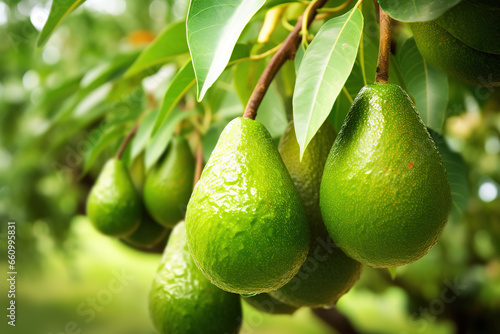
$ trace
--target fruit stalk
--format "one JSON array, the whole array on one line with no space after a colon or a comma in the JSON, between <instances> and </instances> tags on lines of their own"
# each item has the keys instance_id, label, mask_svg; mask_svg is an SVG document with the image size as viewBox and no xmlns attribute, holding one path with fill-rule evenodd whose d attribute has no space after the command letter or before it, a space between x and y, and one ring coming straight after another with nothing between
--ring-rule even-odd
<instances>
[{"instance_id":1,"label":"fruit stalk","mask_svg":"<svg viewBox=\"0 0 500 334\"><path fill-rule=\"evenodd\" d=\"M298 19L294 28L287 37L279 49L270 60L259 79L246 106L243 116L243 118L251 119L255 119L258 108L268 88L278 71L281 67L288 59L293 60L297 49L301 40L300 32L301 32L304 16L307 15L307 25L309 26L316 15L318 9L324 5L327 1L325 0L317 0L310 3L308 7L302 15Z\"/></svg>"},{"instance_id":2,"label":"fruit stalk","mask_svg":"<svg viewBox=\"0 0 500 334\"><path fill-rule=\"evenodd\" d=\"M379 5L380 25L380 40L378 58L376 73L375 82L384 84L388 83L389 69L389 64L391 48L391 19L388 14L387 15Z\"/></svg>"},{"instance_id":3,"label":"fruit stalk","mask_svg":"<svg viewBox=\"0 0 500 334\"><path fill-rule=\"evenodd\" d=\"M119 160L120 160L127 146L132 139L135 135L138 129L139 125L139 123L137 123L134 127L128 134L123 141L116 155L116 159Z\"/></svg>"},{"instance_id":4,"label":"fruit stalk","mask_svg":"<svg viewBox=\"0 0 500 334\"><path fill-rule=\"evenodd\" d=\"M318 318L322 320L332 328L336 330L339 334L357 334L358 332L347 317L343 314L339 312L337 308L330 309L316 308L312 311Z\"/></svg>"}]
</instances>

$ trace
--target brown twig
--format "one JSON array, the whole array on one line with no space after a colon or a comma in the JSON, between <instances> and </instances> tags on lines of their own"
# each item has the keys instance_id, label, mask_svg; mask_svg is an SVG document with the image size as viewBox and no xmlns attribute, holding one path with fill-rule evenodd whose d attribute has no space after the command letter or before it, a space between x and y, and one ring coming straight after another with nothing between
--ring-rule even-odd
<instances>
[{"instance_id":1,"label":"brown twig","mask_svg":"<svg viewBox=\"0 0 500 334\"><path fill-rule=\"evenodd\" d=\"M391 49L391 20L389 16L385 13L381 7L379 7L380 21L380 40L378 58L376 73L375 82L387 84L388 82L389 70L389 65Z\"/></svg>"},{"instance_id":2,"label":"brown twig","mask_svg":"<svg viewBox=\"0 0 500 334\"><path fill-rule=\"evenodd\" d=\"M200 178L203 167L203 151L202 142L200 139L199 142L198 148L196 153L196 157L195 172L193 186L194 187L199 180Z\"/></svg>"},{"instance_id":3,"label":"brown twig","mask_svg":"<svg viewBox=\"0 0 500 334\"><path fill-rule=\"evenodd\" d=\"M294 28L287 37L278 51L276 52L267 65L259 79L255 88L246 106L243 118L255 119L257 112L259 106L270 84L281 67L288 59L293 60L295 56L298 47L301 40L300 32L302 28L303 14L299 18ZM308 13L307 22L309 26L317 12L317 9L323 6L326 2L326 0L318 0L310 3L305 13Z\"/></svg>"},{"instance_id":4,"label":"brown twig","mask_svg":"<svg viewBox=\"0 0 500 334\"><path fill-rule=\"evenodd\" d=\"M138 129L139 125L139 123L137 123L134 127L128 134L123 141L116 155L116 159L119 160L120 160L127 146L132 139L135 135Z\"/></svg>"},{"instance_id":5,"label":"brown twig","mask_svg":"<svg viewBox=\"0 0 500 334\"><path fill-rule=\"evenodd\" d=\"M343 334L357 334L358 332L354 327L346 316L339 312L336 308L328 309L317 308L312 310L316 316L321 319L331 327L335 329L338 333Z\"/></svg>"}]
</instances>

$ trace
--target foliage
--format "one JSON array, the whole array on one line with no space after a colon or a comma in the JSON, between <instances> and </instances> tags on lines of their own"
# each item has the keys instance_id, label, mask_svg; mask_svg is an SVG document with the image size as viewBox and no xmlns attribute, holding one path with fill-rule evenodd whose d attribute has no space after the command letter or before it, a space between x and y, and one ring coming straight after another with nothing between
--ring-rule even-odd
<instances>
[{"instance_id":1,"label":"foliage","mask_svg":"<svg viewBox=\"0 0 500 334\"><path fill-rule=\"evenodd\" d=\"M94 246L80 244L96 236L90 230L82 232L84 207L86 197L105 161L116 153L125 136L139 123L138 131L122 157L128 165L143 153L148 169L164 154L174 133L185 134L194 150L201 141L205 161L209 157L224 126L235 117L240 116L260 75L276 50L305 8L303 2L278 0L256 1L232 0L225 6L204 10L216 4L215 0L196 1L196 7L185 0L111 1L53 1L50 7L44 2L14 0L0 3L0 62L0 214L2 221L13 220L18 222L19 261L44 278L41 283L55 291L48 273L56 265L56 272L68 278L68 290L72 289L80 273L65 269L73 256L83 263L81 271L104 251L85 256L81 253L104 245L120 254L125 248L117 242L100 241ZM394 331L450 333L457 327L479 332L485 322L498 327L494 320L499 308L500 261L499 197L491 195L500 192L500 88L467 86L430 67L419 53L407 27L397 21L394 25L394 53L391 59L389 81L403 87L413 98L425 124L440 134L447 153L442 153L452 189L455 208L438 244L426 257L416 263L398 269L394 281L385 271L367 270L358 286L337 305L362 332L387 332L387 322L394 323ZM377 57L379 27L373 1L364 0L361 4L352 2L342 11L323 11L322 16L311 24L293 61L288 61L281 69L269 89L258 112L258 118L276 140L281 136L289 120L294 119L302 151L326 118L339 130L356 95L363 86L374 81ZM404 22L435 19L459 1L379 1L382 8L394 18ZM296 332L327 333L324 324L311 320L309 325L299 319L315 319L307 310L295 318L277 320L266 315L258 326L246 322L243 328L265 331L283 327ZM429 309L451 282L456 280L467 286L430 321L420 308ZM277 6L286 8L267 42L259 43L257 39L267 11ZM37 284L28 280L23 283L38 301L50 299ZM71 316L64 309L75 307L84 296L81 291L56 310L65 317ZM335 8L345 1L331 0L324 7ZM390 304L390 312L380 314L380 303ZM118 255L103 267L126 261ZM414 4L415 10L403 12L404 4ZM154 271L157 257L146 270ZM109 318L119 319L113 312Z\"/></svg>"}]
</instances>

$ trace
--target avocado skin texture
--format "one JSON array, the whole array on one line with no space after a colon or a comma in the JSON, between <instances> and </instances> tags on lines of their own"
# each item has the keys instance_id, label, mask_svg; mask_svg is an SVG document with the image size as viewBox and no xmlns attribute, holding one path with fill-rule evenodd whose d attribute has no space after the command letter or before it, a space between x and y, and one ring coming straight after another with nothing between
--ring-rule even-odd
<instances>
[{"instance_id":1,"label":"avocado skin texture","mask_svg":"<svg viewBox=\"0 0 500 334\"><path fill-rule=\"evenodd\" d=\"M340 297L346 293L355 283L359 279L362 269L362 264L348 257L337 247L333 246L323 221L319 204L319 191L325 163L330 150L336 136L332 125L327 121L322 126L306 148L301 162L299 158L300 149L296 137L293 122L289 124L279 144L279 151L304 203L311 232L311 245L308 256L298 273L293 279L280 289L268 293L273 297L282 302L298 307L304 306L311 307L322 307L334 305Z\"/></svg>"},{"instance_id":2,"label":"avocado skin texture","mask_svg":"<svg viewBox=\"0 0 500 334\"><path fill-rule=\"evenodd\" d=\"M489 53L500 54L500 11L496 10L490 10L483 7L472 4L466 1L462 1L447 11L441 16L433 21L461 41L471 47L481 51Z\"/></svg>"},{"instance_id":3,"label":"avocado skin texture","mask_svg":"<svg viewBox=\"0 0 500 334\"><path fill-rule=\"evenodd\" d=\"M500 2L497 0L462 0L462 2L467 2L475 5L480 6L487 9L494 10L500 10Z\"/></svg>"},{"instance_id":4,"label":"avocado skin texture","mask_svg":"<svg viewBox=\"0 0 500 334\"><path fill-rule=\"evenodd\" d=\"M431 21L428 22L419 22L410 24L418 48L423 58L432 65L458 80L474 85L478 85L487 87L500 85L500 55L480 51L467 45L455 37L435 22Z\"/></svg>"},{"instance_id":5,"label":"avocado skin texture","mask_svg":"<svg viewBox=\"0 0 500 334\"><path fill-rule=\"evenodd\" d=\"M311 234L311 239L321 236L326 232L324 224L322 220L319 204L319 191L324 167L329 152L336 137L335 131L333 127L328 121L323 124L308 145L300 162L300 148L296 138L296 134L293 121L287 126L278 146L279 152L303 202L310 228Z\"/></svg>"},{"instance_id":6,"label":"avocado skin texture","mask_svg":"<svg viewBox=\"0 0 500 334\"><path fill-rule=\"evenodd\" d=\"M338 248L334 247L325 247L322 245L327 245L332 243L331 238L327 235L321 240L325 240L323 244L315 240L315 248L311 250L308 257L297 275L283 287L268 293L274 298L284 303L298 307L310 307L314 308L334 306L338 300L351 289L358 280L362 271L363 265L359 262L350 258Z\"/></svg>"},{"instance_id":7,"label":"avocado skin texture","mask_svg":"<svg viewBox=\"0 0 500 334\"><path fill-rule=\"evenodd\" d=\"M187 209L186 221L188 242L195 263L212 282L223 290L243 294L254 294L267 292L278 289L286 283L295 275L306 258L309 247L309 230L301 199L269 133L261 123L250 119L236 118L227 125L209 159L195 188Z\"/></svg>"},{"instance_id":8,"label":"avocado skin texture","mask_svg":"<svg viewBox=\"0 0 500 334\"><path fill-rule=\"evenodd\" d=\"M140 195L142 198L144 185L146 177L145 168L144 157L144 153L142 153L134 160L129 168L129 174L134 185L139 195Z\"/></svg>"},{"instance_id":9,"label":"avocado skin texture","mask_svg":"<svg viewBox=\"0 0 500 334\"><path fill-rule=\"evenodd\" d=\"M157 222L166 227L173 227L177 223L184 218L185 209L191 195L193 186L195 162L188 143L183 137L174 137L172 141L165 157L158 166L154 167L148 174L144 186L144 202L149 213Z\"/></svg>"},{"instance_id":10,"label":"avocado skin texture","mask_svg":"<svg viewBox=\"0 0 500 334\"><path fill-rule=\"evenodd\" d=\"M450 187L442 160L432 140L409 97L399 86L390 84L374 84L365 86L356 97L329 155L325 167L320 192L320 207L328 231L334 242L350 257L372 267L395 267L413 262L424 256L437 241L440 233L446 223L451 203Z\"/></svg>"},{"instance_id":11,"label":"avocado skin texture","mask_svg":"<svg viewBox=\"0 0 500 334\"><path fill-rule=\"evenodd\" d=\"M123 238L127 243L133 246L146 249L152 248L159 244L170 233L170 229L160 225L151 217L145 211L138 227L131 235Z\"/></svg>"},{"instance_id":12,"label":"avocado skin texture","mask_svg":"<svg viewBox=\"0 0 500 334\"><path fill-rule=\"evenodd\" d=\"M190 255L185 235L185 222L180 222L173 230L156 275L153 282L149 297L149 303L150 315L157 330L162 334L175 334L238 333L241 324L242 316L240 297L236 295L221 290L209 282L195 265Z\"/></svg>"},{"instance_id":13,"label":"avocado skin texture","mask_svg":"<svg viewBox=\"0 0 500 334\"><path fill-rule=\"evenodd\" d=\"M138 228L142 212L142 202L132 182L127 169L122 161L115 159L110 159L104 166L88 197L86 209L88 216L95 228L104 234L117 237L124 237L131 234Z\"/></svg>"},{"instance_id":14,"label":"avocado skin texture","mask_svg":"<svg viewBox=\"0 0 500 334\"><path fill-rule=\"evenodd\" d=\"M261 293L263 294L258 294L254 296L242 298L245 302L252 306L256 309L265 313L272 314L293 314L298 308L294 306L288 305L282 302L277 300L266 293Z\"/></svg>"}]
</instances>

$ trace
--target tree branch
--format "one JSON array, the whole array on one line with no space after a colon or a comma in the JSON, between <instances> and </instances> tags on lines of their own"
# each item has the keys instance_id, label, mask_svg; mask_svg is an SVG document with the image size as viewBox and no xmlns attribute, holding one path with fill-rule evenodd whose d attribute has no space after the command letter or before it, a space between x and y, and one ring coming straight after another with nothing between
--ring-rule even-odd
<instances>
[{"instance_id":1,"label":"tree branch","mask_svg":"<svg viewBox=\"0 0 500 334\"><path fill-rule=\"evenodd\" d=\"M297 49L301 40L300 32L302 28L302 24L304 17L304 13L298 20L294 28L287 37L278 51L276 52L267 65L259 79L255 88L246 106L243 118L255 119L260 104L268 88L281 66L289 59L293 60ZM317 9L323 6L326 2L326 0L318 0L311 2L305 12L308 13L307 18L307 24L310 25L317 12Z\"/></svg>"},{"instance_id":2,"label":"tree branch","mask_svg":"<svg viewBox=\"0 0 500 334\"><path fill-rule=\"evenodd\" d=\"M336 308L328 309L317 308L313 310L314 314L326 323L331 327L335 329L338 333L343 334L356 334L358 333L349 320L346 316L339 312Z\"/></svg>"},{"instance_id":3,"label":"tree branch","mask_svg":"<svg viewBox=\"0 0 500 334\"><path fill-rule=\"evenodd\" d=\"M127 146L132 139L135 135L138 129L139 125L139 123L137 123L134 127L128 134L123 141L116 155L116 159L119 160L120 160Z\"/></svg>"},{"instance_id":4,"label":"tree branch","mask_svg":"<svg viewBox=\"0 0 500 334\"><path fill-rule=\"evenodd\" d=\"M388 82L389 70L389 65L391 49L391 20L390 18L379 5L380 23L380 40L378 58L376 73L375 82L387 84Z\"/></svg>"}]
</instances>

